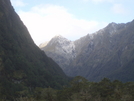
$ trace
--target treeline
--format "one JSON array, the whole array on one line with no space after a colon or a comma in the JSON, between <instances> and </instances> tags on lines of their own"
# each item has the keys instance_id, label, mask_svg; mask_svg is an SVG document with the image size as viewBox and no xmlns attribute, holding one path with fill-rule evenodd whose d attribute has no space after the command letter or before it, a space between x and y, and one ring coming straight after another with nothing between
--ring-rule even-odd
<instances>
[{"instance_id":1,"label":"treeline","mask_svg":"<svg viewBox=\"0 0 134 101\"><path fill-rule=\"evenodd\" d=\"M109 79L105 78L103 79L99 82L90 82L84 78L79 76L77 76L72 80L68 86L64 86L62 89L58 90L54 89L49 87L50 88L35 88L35 89L32 94L26 91L20 92L19 91L20 96L18 98L14 98L13 101L134 101L134 82L130 82L122 83L122 82L117 80L111 81ZM0 101L6 101L8 100L1 99Z\"/></svg>"}]
</instances>

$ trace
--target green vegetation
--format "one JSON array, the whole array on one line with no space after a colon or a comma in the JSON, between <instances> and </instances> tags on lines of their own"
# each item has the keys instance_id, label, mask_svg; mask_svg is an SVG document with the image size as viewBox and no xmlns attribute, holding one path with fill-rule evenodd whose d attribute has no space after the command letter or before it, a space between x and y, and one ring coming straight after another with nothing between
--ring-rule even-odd
<instances>
[{"instance_id":1,"label":"green vegetation","mask_svg":"<svg viewBox=\"0 0 134 101\"><path fill-rule=\"evenodd\" d=\"M0 99L11 99L9 100L19 97L20 94L23 98L23 96L30 95L36 87L40 87L45 88L49 87L57 89L61 88L63 85L67 84L68 80L68 78L64 73L60 67L50 58L46 56L44 52L39 49L34 43L27 29L22 22L19 17L15 12L12 6L11 5L10 0L0 0Z\"/></svg>"},{"instance_id":2,"label":"green vegetation","mask_svg":"<svg viewBox=\"0 0 134 101\"><path fill-rule=\"evenodd\" d=\"M116 80L111 82L110 80L105 78L101 81L97 83L88 81L84 78L79 76L73 79L69 86L68 82L70 78L66 76L62 70L52 59L47 57L43 51L42 51L36 46L31 38L27 29L21 21L17 14L14 11L9 0L0 0L0 101L109 101L133 101L134 97L134 83L130 82L126 83L122 83L122 82ZM134 62L132 61L127 64L132 67L134 66L130 64Z\"/></svg>"},{"instance_id":3,"label":"green vegetation","mask_svg":"<svg viewBox=\"0 0 134 101\"><path fill-rule=\"evenodd\" d=\"M109 79L105 78L103 79L99 82L90 82L84 78L79 76L77 76L70 82L69 86L63 87L63 88L59 90L51 88L50 87L46 88L37 87L31 92L33 93L26 92L28 91L24 91L18 92L18 93L20 97L14 99L13 101L134 101L134 82L131 82L123 83L117 80L111 81ZM6 101L8 100L1 99L0 101Z\"/></svg>"}]
</instances>

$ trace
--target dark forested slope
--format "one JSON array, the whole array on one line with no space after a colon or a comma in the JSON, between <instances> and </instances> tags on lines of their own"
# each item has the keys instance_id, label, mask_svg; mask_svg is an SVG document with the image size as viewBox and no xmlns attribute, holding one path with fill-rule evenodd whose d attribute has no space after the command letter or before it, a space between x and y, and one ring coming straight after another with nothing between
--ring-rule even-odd
<instances>
[{"instance_id":1,"label":"dark forested slope","mask_svg":"<svg viewBox=\"0 0 134 101\"><path fill-rule=\"evenodd\" d=\"M62 85L64 85L67 80L66 76L61 69L52 59L47 57L44 52L39 49L34 43L27 29L22 22L19 17L15 12L12 6L11 5L10 0L0 0L0 96L5 98L9 98L14 96L18 94L23 91L31 91L36 87L49 87L58 88Z\"/></svg>"}]
</instances>

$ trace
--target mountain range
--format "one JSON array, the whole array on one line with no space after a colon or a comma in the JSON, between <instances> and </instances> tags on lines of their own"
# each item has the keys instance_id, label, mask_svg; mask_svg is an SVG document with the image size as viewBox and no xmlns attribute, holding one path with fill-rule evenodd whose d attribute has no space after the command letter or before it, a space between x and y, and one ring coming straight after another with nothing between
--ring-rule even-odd
<instances>
[{"instance_id":1,"label":"mountain range","mask_svg":"<svg viewBox=\"0 0 134 101\"><path fill-rule=\"evenodd\" d=\"M122 93L122 96L129 97L132 99L133 93L131 89L133 85L130 83L124 84L128 86L125 86L120 87L125 89L118 90L121 83L115 80L113 83L110 83L109 79L103 79L100 84L88 82L86 79L78 76L70 83L70 87L66 86L71 78L69 76L75 76L80 75L86 78L91 81L98 81L103 78L107 77L111 79L118 79L124 81L134 81L134 47L134 21L124 24L110 23L106 28L102 29L97 32L83 37L75 41L71 41L61 36L56 36L50 41L40 46L42 50L40 50L38 46L35 45L26 27L21 20L14 10L9 0L0 0L0 101L24 101L22 100L31 101L40 101L45 100L52 101L59 101L58 98L60 98L60 101L67 100L71 101L79 96L82 101L81 97L85 99L85 95L89 97L94 98L94 93L98 98L102 97L98 91L96 84L99 85L101 84L100 88L107 87L99 91L101 91L104 96L106 91L109 98L109 89L107 85L112 85L112 88L116 95ZM91 92L93 91L97 92L89 94L86 92ZM121 91L128 91L124 93ZM114 83L118 84L113 86ZM63 87L63 90L59 89ZM96 90L92 89L96 87ZM68 75L67 77L65 73ZM80 93L80 95L77 94ZM110 96L113 97L113 95Z\"/></svg>"},{"instance_id":2,"label":"mountain range","mask_svg":"<svg viewBox=\"0 0 134 101\"><path fill-rule=\"evenodd\" d=\"M112 80L118 79L124 82L129 81L134 81L134 30L134 21L130 21L132 22L124 23L120 23L118 24L113 22L109 24L104 28L94 33L90 34L88 34L77 40L73 41L71 41L61 36L56 36L50 40L47 44L43 44L39 46L42 50L46 52L46 54L59 64L60 66L63 70L68 76L77 76L79 75L84 77L91 81L99 81L105 77L106 77Z\"/></svg>"}]
</instances>

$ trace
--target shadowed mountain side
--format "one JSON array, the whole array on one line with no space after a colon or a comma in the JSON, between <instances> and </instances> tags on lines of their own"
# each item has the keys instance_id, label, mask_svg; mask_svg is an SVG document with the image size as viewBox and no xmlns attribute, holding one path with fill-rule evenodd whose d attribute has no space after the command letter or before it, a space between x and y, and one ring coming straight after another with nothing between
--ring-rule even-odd
<instances>
[{"instance_id":1,"label":"shadowed mountain side","mask_svg":"<svg viewBox=\"0 0 134 101\"><path fill-rule=\"evenodd\" d=\"M67 83L67 81L68 77L64 74L62 70L52 59L47 57L44 52L39 49L34 43L27 29L22 22L19 17L15 12L9 0L0 0L0 87L0 91L1 97L4 97L6 94L8 99L9 98L15 96L21 91L31 91L36 87L46 87L59 88L63 85Z\"/></svg>"}]
</instances>

